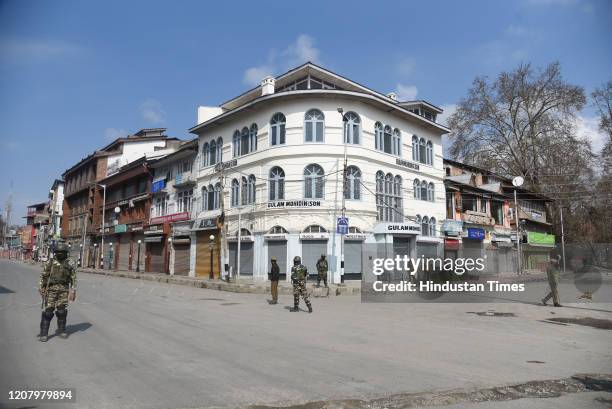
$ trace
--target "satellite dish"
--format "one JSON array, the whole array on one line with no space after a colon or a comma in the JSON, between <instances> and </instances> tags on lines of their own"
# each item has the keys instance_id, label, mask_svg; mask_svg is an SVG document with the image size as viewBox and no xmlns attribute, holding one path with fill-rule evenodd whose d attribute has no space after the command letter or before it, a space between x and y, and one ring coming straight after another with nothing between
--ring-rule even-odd
<instances>
[{"instance_id":1,"label":"satellite dish","mask_svg":"<svg viewBox=\"0 0 612 409\"><path fill-rule=\"evenodd\" d=\"M518 177L513 178L512 182L513 186L518 187L522 186L524 182L524 178L520 176L516 176Z\"/></svg>"}]
</instances>

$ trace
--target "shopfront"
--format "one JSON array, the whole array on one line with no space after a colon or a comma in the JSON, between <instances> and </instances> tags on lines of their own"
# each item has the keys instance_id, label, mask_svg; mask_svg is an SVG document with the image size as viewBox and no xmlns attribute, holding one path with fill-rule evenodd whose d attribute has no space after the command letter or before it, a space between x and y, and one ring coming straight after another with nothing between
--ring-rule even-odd
<instances>
[{"instance_id":1,"label":"shopfront","mask_svg":"<svg viewBox=\"0 0 612 409\"><path fill-rule=\"evenodd\" d=\"M345 263L344 276L344 280L361 280L364 272L364 264L368 263L364 259L364 242L367 236L356 229L351 227L348 234L344 235L344 257Z\"/></svg>"},{"instance_id":2,"label":"shopfront","mask_svg":"<svg viewBox=\"0 0 612 409\"><path fill-rule=\"evenodd\" d=\"M238 254L240 254L240 271L239 272L240 276L253 276L254 256L254 239L249 230L243 228L241 231L240 242L240 253L238 251L238 240L237 233L232 234L228 237L229 255L229 264L232 271L236 274L238 273Z\"/></svg>"},{"instance_id":3,"label":"shopfront","mask_svg":"<svg viewBox=\"0 0 612 409\"><path fill-rule=\"evenodd\" d=\"M475 259L484 257L484 247L483 242L485 238L485 230L482 228L472 227L468 227L466 230L462 239L463 248L463 252L462 257Z\"/></svg>"},{"instance_id":4,"label":"shopfront","mask_svg":"<svg viewBox=\"0 0 612 409\"><path fill-rule=\"evenodd\" d=\"M280 274L280 281L285 280L291 264L287 258L288 250L288 235L286 230L279 226L276 228L271 229L269 233L264 235L264 241L267 248L267 256L266 265L268 269L272 258L275 257L279 266Z\"/></svg>"},{"instance_id":5,"label":"shopfront","mask_svg":"<svg viewBox=\"0 0 612 409\"><path fill-rule=\"evenodd\" d=\"M190 236L191 222L187 221L180 222L172 223L172 238L171 243L173 255L172 260L173 264L172 273L175 275L188 276L190 271L190 253L191 241Z\"/></svg>"},{"instance_id":6,"label":"shopfront","mask_svg":"<svg viewBox=\"0 0 612 409\"><path fill-rule=\"evenodd\" d=\"M328 256L328 247L329 233L322 226L316 225L310 225L299 235L302 251L301 250L302 257L302 264L307 267L309 275L316 275L317 273L316 263L320 258L322 254Z\"/></svg>"},{"instance_id":7,"label":"shopfront","mask_svg":"<svg viewBox=\"0 0 612 409\"><path fill-rule=\"evenodd\" d=\"M550 253L555 249L555 236L547 233L528 231L527 234L527 243L522 245L523 261L523 268L535 270L546 271L550 257Z\"/></svg>"},{"instance_id":8,"label":"shopfront","mask_svg":"<svg viewBox=\"0 0 612 409\"><path fill-rule=\"evenodd\" d=\"M220 230L217 226L217 218L208 218L195 220L193 229L196 233L196 249L195 272L197 277L211 278L219 279L221 270L220 267Z\"/></svg>"}]
</instances>

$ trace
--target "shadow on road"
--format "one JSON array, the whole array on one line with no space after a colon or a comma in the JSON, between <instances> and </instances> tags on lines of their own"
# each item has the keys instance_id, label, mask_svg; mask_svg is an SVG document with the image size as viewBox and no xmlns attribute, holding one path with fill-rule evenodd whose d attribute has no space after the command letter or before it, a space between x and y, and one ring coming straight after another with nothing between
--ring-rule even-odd
<instances>
[{"instance_id":1,"label":"shadow on road","mask_svg":"<svg viewBox=\"0 0 612 409\"><path fill-rule=\"evenodd\" d=\"M83 332L89 329L92 325L91 323L85 322L87 323L82 323L70 325L67 325L66 330L66 332L70 335L77 332Z\"/></svg>"}]
</instances>

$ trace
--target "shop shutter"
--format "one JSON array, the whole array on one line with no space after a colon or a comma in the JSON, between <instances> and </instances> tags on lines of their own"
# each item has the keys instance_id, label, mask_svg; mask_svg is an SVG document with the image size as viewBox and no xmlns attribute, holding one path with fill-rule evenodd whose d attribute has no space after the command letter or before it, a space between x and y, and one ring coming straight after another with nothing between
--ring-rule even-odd
<instances>
[{"instance_id":1,"label":"shop shutter","mask_svg":"<svg viewBox=\"0 0 612 409\"><path fill-rule=\"evenodd\" d=\"M160 273L165 273L164 262L164 249L162 243L147 243L149 250L149 258L150 256L149 265L149 272Z\"/></svg>"},{"instance_id":2,"label":"shop shutter","mask_svg":"<svg viewBox=\"0 0 612 409\"><path fill-rule=\"evenodd\" d=\"M174 244L174 274L186 276L189 272L190 256L190 244Z\"/></svg>"},{"instance_id":3,"label":"shop shutter","mask_svg":"<svg viewBox=\"0 0 612 409\"><path fill-rule=\"evenodd\" d=\"M130 250L130 234L124 234L120 236L119 250L117 266L117 270L129 270Z\"/></svg>"},{"instance_id":4,"label":"shop shutter","mask_svg":"<svg viewBox=\"0 0 612 409\"><path fill-rule=\"evenodd\" d=\"M268 273L272 265L271 264L270 260L273 256L277 258L277 263L278 263L281 275L281 279L286 279L287 267L287 241L267 241L268 250L267 271Z\"/></svg>"},{"instance_id":5,"label":"shop shutter","mask_svg":"<svg viewBox=\"0 0 612 409\"><path fill-rule=\"evenodd\" d=\"M317 275L316 263L322 254L327 254L327 240L302 240L302 262L308 269L309 275Z\"/></svg>"},{"instance_id":6,"label":"shop shutter","mask_svg":"<svg viewBox=\"0 0 612 409\"><path fill-rule=\"evenodd\" d=\"M345 241L344 244L345 275L344 279L361 279L363 267L363 245L362 241Z\"/></svg>"},{"instance_id":7,"label":"shop shutter","mask_svg":"<svg viewBox=\"0 0 612 409\"><path fill-rule=\"evenodd\" d=\"M241 245L240 275L253 275L253 255L254 251L252 242L242 242ZM230 266L232 267L232 271L236 272L237 268L237 248L238 242L230 242L229 244Z\"/></svg>"},{"instance_id":8,"label":"shop shutter","mask_svg":"<svg viewBox=\"0 0 612 409\"><path fill-rule=\"evenodd\" d=\"M438 257L437 253L437 249L438 245L435 243L417 243L416 249L417 253L417 258L423 256L426 258L436 258Z\"/></svg>"},{"instance_id":9,"label":"shop shutter","mask_svg":"<svg viewBox=\"0 0 612 409\"><path fill-rule=\"evenodd\" d=\"M410 257L410 251L411 239L406 237L402 237L394 236L393 239L393 257L397 256L397 255ZM403 270L397 271L386 271L380 276L383 281L401 280L405 280L410 278L410 273Z\"/></svg>"},{"instance_id":10,"label":"shop shutter","mask_svg":"<svg viewBox=\"0 0 612 409\"><path fill-rule=\"evenodd\" d=\"M210 241L209 236L214 233L215 237L215 245L213 257L213 270L215 278L219 278L220 269L219 266L220 255L219 248L219 237L218 230L205 230L197 233L196 240L196 276L208 278L210 273Z\"/></svg>"},{"instance_id":11,"label":"shop shutter","mask_svg":"<svg viewBox=\"0 0 612 409\"><path fill-rule=\"evenodd\" d=\"M463 239L462 248L463 252L462 257L465 258L472 258L474 259L478 258L483 257L484 247L481 241L472 240L465 238Z\"/></svg>"},{"instance_id":12,"label":"shop shutter","mask_svg":"<svg viewBox=\"0 0 612 409\"><path fill-rule=\"evenodd\" d=\"M114 267L113 261L114 255L114 248L115 244L114 242L112 247L109 243L105 243L104 254L104 269L113 269Z\"/></svg>"}]
</instances>

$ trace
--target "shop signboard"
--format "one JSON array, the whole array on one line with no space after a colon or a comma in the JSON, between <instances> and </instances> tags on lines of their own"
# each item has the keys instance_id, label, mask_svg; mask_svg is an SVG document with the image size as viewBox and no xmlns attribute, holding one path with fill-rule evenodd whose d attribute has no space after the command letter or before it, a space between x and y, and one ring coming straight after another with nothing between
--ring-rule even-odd
<instances>
[{"instance_id":1,"label":"shop signboard","mask_svg":"<svg viewBox=\"0 0 612 409\"><path fill-rule=\"evenodd\" d=\"M485 236L485 230L480 228L468 228L467 231L467 238L475 240L480 240L480 241L484 240Z\"/></svg>"},{"instance_id":2,"label":"shop signboard","mask_svg":"<svg viewBox=\"0 0 612 409\"><path fill-rule=\"evenodd\" d=\"M527 232L528 243L533 245L548 246L555 246L555 236L547 233L531 232Z\"/></svg>"},{"instance_id":3,"label":"shop signboard","mask_svg":"<svg viewBox=\"0 0 612 409\"><path fill-rule=\"evenodd\" d=\"M443 224L442 229L445 234L449 236L459 236L463 231L463 222L460 220L456 220L448 219L443 221Z\"/></svg>"},{"instance_id":4,"label":"shop signboard","mask_svg":"<svg viewBox=\"0 0 612 409\"><path fill-rule=\"evenodd\" d=\"M119 224L115 226L114 225L114 229L115 233L125 233L127 230L127 225L125 224Z\"/></svg>"}]
</instances>

